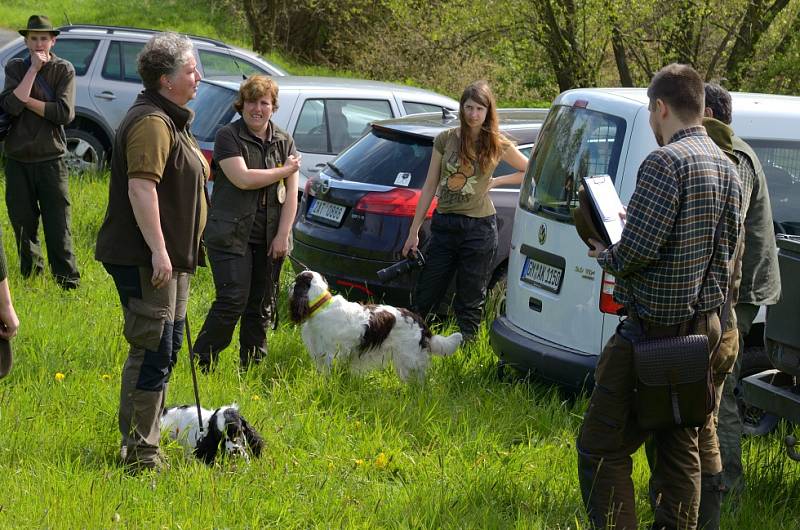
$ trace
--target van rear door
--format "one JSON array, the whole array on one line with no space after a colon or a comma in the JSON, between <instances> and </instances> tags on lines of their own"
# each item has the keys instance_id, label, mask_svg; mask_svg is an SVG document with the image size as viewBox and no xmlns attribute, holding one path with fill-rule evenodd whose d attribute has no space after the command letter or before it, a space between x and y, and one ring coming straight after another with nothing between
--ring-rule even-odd
<instances>
[{"instance_id":1,"label":"van rear door","mask_svg":"<svg viewBox=\"0 0 800 530\"><path fill-rule=\"evenodd\" d=\"M509 266L506 314L512 324L545 341L579 353L598 355L602 347L603 316L599 308L602 272L595 259L588 257L586 245L578 238L570 211L577 206L577 190L583 176L606 174L617 180L625 165L626 134L640 105L618 105L622 109L611 114L597 111L586 100L578 100L565 106L563 97L551 110L541 132L520 192L520 201L515 217Z\"/></svg>"}]
</instances>

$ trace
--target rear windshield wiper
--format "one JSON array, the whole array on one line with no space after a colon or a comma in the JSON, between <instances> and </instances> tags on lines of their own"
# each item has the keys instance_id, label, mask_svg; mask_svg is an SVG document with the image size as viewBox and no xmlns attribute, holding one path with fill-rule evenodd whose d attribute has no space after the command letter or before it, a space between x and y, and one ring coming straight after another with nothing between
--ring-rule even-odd
<instances>
[{"instance_id":1,"label":"rear windshield wiper","mask_svg":"<svg viewBox=\"0 0 800 530\"><path fill-rule=\"evenodd\" d=\"M326 164L340 179L344 179L344 175L342 171L335 165L331 162L329 160Z\"/></svg>"}]
</instances>

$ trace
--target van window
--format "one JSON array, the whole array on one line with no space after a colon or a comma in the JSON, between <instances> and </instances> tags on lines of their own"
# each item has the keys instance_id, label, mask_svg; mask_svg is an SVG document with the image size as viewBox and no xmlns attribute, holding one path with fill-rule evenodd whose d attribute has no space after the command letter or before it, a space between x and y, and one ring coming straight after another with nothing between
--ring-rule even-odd
<instances>
[{"instance_id":1,"label":"van window","mask_svg":"<svg viewBox=\"0 0 800 530\"><path fill-rule=\"evenodd\" d=\"M110 42L106 58L103 66L102 73L103 78L134 83L141 83L141 78L138 73L137 66L137 57L145 43L139 43L119 41Z\"/></svg>"},{"instance_id":2,"label":"van window","mask_svg":"<svg viewBox=\"0 0 800 530\"><path fill-rule=\"evenodd\" d=\"M390 102L383 100L308 99L304 104L298 119L293 135L298 150L303 152L325 154L337 154L363 134L371 122L393 117Z\"/></svg>"},{"instance_id":3,"label":"van window","mask_svg":"<svg viewBox=\"0 0 800 530\"><path fill-rule=\"evenodd\" d=\"M265 69L256 67L255 65L239 57L235 57L230 53L228 54L220 53L199 49L198 52L203 71L204 77L227 76L249 76L254 74L271 75Z\"/></svg>"},{"instance_id":4,"label":"van window","mask_svg":"<svg viewBox=\"0 0 800 530\"><path fill-rule=\"evenodd\" d=\"M776 232L796 235L800 235L800 142L790 141L764 140L745 140L755 151L763 167L766 176L772 211Z\"/></svg>"},{"instance_id":5,"label":"van window","mask_svg":"<svg viewBox=\"0 0 800 530\"><path fill-rule=\"evenodd\" d=\"M551 110L541 130L533 155L534 160L528 167L520 193L520 208L567 222L572 222L570 208L577 205L577 190L581 177L602 174L616 178L626 125L625 120L619 117L575 107L559 106Z\"/></svg>"}]
</instances>

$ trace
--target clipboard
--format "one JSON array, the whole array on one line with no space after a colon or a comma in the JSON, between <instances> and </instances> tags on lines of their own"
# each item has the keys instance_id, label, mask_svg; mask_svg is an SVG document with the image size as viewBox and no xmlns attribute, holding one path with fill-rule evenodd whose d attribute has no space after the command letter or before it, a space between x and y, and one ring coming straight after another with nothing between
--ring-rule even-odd
<instances>
[{"instance_id":1,"label":"clipboard","mask_svg":"<svg viewBox=\"0 0 800 530\"><path fill-rule=\"evenodd\" d=\"M616 191L612 178L608 175L582 176L583 186L588 197L588 203L592 210L592 217L595 227L602 237L603 242L608 246L616 243L620 240L624 227L624 223L619 214L625 210Z\"/></svg>"}]
</instances>

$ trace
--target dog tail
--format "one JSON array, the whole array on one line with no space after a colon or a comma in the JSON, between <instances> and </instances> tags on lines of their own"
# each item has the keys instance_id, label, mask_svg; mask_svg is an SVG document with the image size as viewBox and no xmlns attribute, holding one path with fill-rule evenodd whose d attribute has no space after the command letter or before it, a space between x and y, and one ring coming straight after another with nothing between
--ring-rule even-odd
<instances>
[{"instance_id":1,"label":"dog tail","mask_svg":"<svg viewBox=\"0 0 800 530\"><path fill-rule=\"evenodd\" d=\"M457 332L448 336L438 335L433 335L429 342L429 349L432 354L442 356L448 356L454 353L462 342L462 333Z\"/></svg>"}]
</instances>

